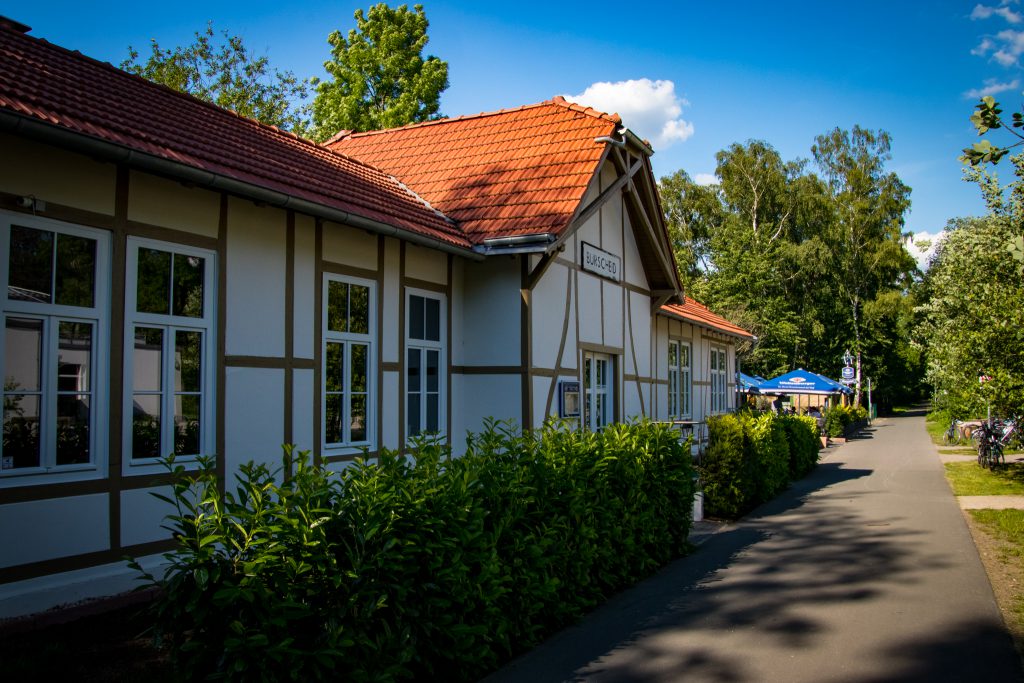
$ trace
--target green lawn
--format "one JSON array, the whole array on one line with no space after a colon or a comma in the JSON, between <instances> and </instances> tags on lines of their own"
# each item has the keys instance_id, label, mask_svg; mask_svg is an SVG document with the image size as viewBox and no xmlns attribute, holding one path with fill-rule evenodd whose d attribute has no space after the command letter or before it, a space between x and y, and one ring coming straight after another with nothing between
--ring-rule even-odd
<instances>
[{"instance_id":1,"label":"green lawn","mask_svg":"<svg viewBox=\"0 0 1024 683\"><path fill-rule=\"evenodd\" d=\"M947 478L955 496L1004 495L1024 495L1024 463L1018 462L1012 463L993 471L981 468L976 462L951 462L945 464Z\"/></svg>"},{"instance_id":2,"label":"green lawn","mask_svg":"<svg viewBox=\"0 0 1024 683\"><path fill-rule=\"evenodd\" d=\"M989 534L999 542L998 551L999 560L1005 564L1008 572L1014 567L1019 570L1024 562L1024 510L1012 509L1001 510L987 509L969 510L973 518ZM1024 633L1024 589L1019 580L1012 582L1013 588L1008 621L1014 622L1009 625L1016 634Z\"/></svg>"}]
</instances>

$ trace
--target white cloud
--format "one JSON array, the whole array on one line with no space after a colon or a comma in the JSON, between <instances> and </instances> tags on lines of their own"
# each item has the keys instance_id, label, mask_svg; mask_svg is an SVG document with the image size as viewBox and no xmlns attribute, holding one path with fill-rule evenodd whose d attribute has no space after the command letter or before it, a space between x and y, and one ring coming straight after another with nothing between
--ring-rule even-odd
<instances>
[{"instance_id":1,"label":"white cloud","mask_svg":"<svg viewBox=\"0 0 1024 683\"><path fill-rule=\"evenodd\" d=\"M947 231L943 230L936 234L920 231L911 235L906 246L911 255L916 259L918 267L923 271L926 270L929 262L941 242L946 237Z\"/></svg>"},{"instance_id":2,"label":"white cloud","mask_svg":"<svg viewBox=\"0 0 1024 683\"><path fill-rule=\"evenodd\" d=\"M693 180L696 184L704 186L716 184L719 182L717 177L715 174L703 173L698 173L694 175Z\"/></svg>"},{"instance_id":3,"label":"white cloud","mask_svg":"<svg viewBox=\"0 0 1024 683\"><path fill-rule=\"evenodd\" d=\"M971 50L971 54L977 56L984 56L996 47L994 42L986 36L977 47Z\"/></svg>"},{"instance_id":4,"label":"white cloud","mask_svg":"<svg viewBox=\"0 0 1024 683\"><path fill-rule=\"evenodd\" d=\"M1015 79L1010 82L999 82L995 79L986 79L983 87L970 90L965 93L965 97L973 99L989 96L1016 89L1020 87L1020 79Z\"/></svg>"},{"instance_id":5,"label":"white cloud","mask_svg":"<svg viewBox=\"0 0 1024 683\"><path fill-rule=\"evenodd\" d=\"M676 142L685 141L694 134L693 124L681 118L682 109L690 104L675 93L675 84L669 80L653 80L643 78L633 80L593 83L580 95L563 95L566 99L601 111L620 114L623 124L642 138L649 139L655 147L666 147Z\"/></svg>"},{"instance_id":6,"label":"white cloud","mask_svg":"<svg viewBox=\"0 0 1024 683\"><path fill-rule=\"evenodd\" d=\"M1022 16L1008 7L1006 1L999 7L986 6L979 4L975 6L970 16L971 20L987 19L995 15L1001 17L1010 23L1015 24L1022 22Z\"/></svg>"}]
</instances>

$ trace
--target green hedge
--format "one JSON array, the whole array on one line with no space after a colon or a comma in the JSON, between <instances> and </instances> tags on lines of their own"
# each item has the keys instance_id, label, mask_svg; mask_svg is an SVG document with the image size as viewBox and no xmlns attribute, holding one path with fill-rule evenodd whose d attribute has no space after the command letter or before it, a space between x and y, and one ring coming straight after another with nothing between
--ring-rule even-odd
<instances>
[{"instance_id":1,"label":"green hedge","mask_svg":"<svg viewBox=\"0 0 1024 683\"><path fill-rule=\"evenodd\" d=\"M446 447L422 443L411 457L386 451L372 461L358 461L336 474L310 463L308 454L285 452L284 478L259 464L242 467L234 489L221 496L211 461L192 479L171 462L180 479L168 501L177 507L168 524L179 542L164 578L144 577L163 589L155 605L156 632L170 645L177 672L183 679L254 680L474 680L577 618L612 594L684 553L691 522L694 475L689 448L666 426L646 422L610 426L598 435L553 424L526 436L508 424L489 424L484 432L471 438L466 455L454 459Z\"/></svg>"},{"instance_id":2,"label":"green hedge","mask_svg":"<svg viewBox=\"0 0 1024 683\"><path fill-rule=\"evenodd\" d=\"M867 409L862 406L853 406L835 405L825 412L825 430L829 437L841 437L845 435L846 429L849 425L866 421L868 417Z\"/></svg>"},{"instance_id":3,"label":"green hedge","mask_svg":"<svg viewBox=\"0 0 1024 683\"><path fill-rule=\"evenodd\" d=\"M700 470L705 510L709 516L735 519L759 504L771 499L786 487L791 480L805 475L817 462L820 442L817 425L813 418L768 414L757 415L742 413L715 416L708 419L709 445L702 459Z\"/></svg>"}]
</instances>

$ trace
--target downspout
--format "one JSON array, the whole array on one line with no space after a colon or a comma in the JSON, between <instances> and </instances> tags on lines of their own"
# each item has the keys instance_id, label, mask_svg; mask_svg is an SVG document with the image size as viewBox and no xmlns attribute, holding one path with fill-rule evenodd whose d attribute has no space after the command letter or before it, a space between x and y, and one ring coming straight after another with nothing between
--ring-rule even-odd
<instances>
[{"instance_id":1,"label":"downspout","mask_svg":"<svg viewBox=\"0 0 1024 683\"><path fill-rule=\"evenodd\" d=\"M283 209L292 209L301 213L368 230L372 232L478 261L483 260L483 256L468 248L458 246L386 223L312 201L290 194L273 190L212 171L205 171L183 163L169 160L37 121L4 111L0 111L0 130L21 135L34 140L95 157L108 162L124 164L130 167L201 186L237 195Z\"/></svg>"}]
</instances>

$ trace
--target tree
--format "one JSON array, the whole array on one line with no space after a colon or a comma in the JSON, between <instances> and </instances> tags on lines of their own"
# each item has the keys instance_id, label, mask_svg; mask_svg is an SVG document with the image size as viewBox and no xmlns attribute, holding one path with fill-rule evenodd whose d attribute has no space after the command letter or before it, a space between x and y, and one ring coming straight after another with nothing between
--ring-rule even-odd
<instances>
[{"instance_id":1,"label":"tree","mask_svg":"<svg viewBox=\"0 0 1024 683\"><path fill-rule=\"evenodd\" d=\"M910 205L910 190L895 173L887 173L883 167L890 158L891 138L885 131L874 132L855 125L851 133L837 128L826 135L817 135L812 154L828 185L835 208L836 221L828 242L834 251L830 267L835 276L836 291L848 307L852 328L858 386L856 400L860 399L862 371L863 329L863 307L881 292L892 287L909 287L916 265L903 243L904 214Z\"/></svg>"},{"instance_id":2,"label":"tree","mask_svg":"<svg viewBox=\"0 0 1024 683\"><path fill-rule=\"evenodd\" d=\"M1018 180L1004 186L1000 185L997 178L984 169L985 164L996 165L1013 148L1024 144L1024 135L1016 130L1024 127L1024 112L1013 112L1009 126L1004 120L1000 106L990 95L981 99L970 119L981 137L993 130L1003 129L1018 140L1007 146L996 146L988 138L964 149L960 160L970 167L965 174L967 180L976 182L981 189L991 212L996 215L1010 215L1015 217L1017 226L1023 225L1020 219L1024 216L1024 190L1020 182L1024 175L1024 154L1019 153L1009 157ZM1007 242L1006 248L1020 264L1020 272L1024 275L1024 236L1019 229Z\"/></svg>"},{"instance_id":3,"label":"tree","mask_svg":"<svg viewBox=\"0 0 1024 683\"><path fill-rule=\"evenodd\" d=\"M332 79L316 82L316 96L312 104L312 116L315 138L323 140L343 129L359 131L394 127L438 118L440 94L448 87L448 64L434 56L423 57L422 53L428 41L428 23L422 5L414 5L414 11L409 11L406 4L394 9L380 2L364 14L362 10L355 11L356 29L349 31L347 39L337 30L328 37L332 58L323 65Z\"/></svg>"},{"instance_id":4,"label":"tree","mask_svg":"<svg viewBox=\"0 0 1024 683\"><path fill-rule=\"evenodd\" d=\"M1019 412L1024 400L1024 289L1013 258L1004 247L1016 228L1006 216L990 215L982 218L956 219L947 226L947 235L938 248L925 277L928 299L921 308L923 319L919 331L928 351L927 379L933 389L935 405L961 417L971 417L984 413L988 402L997 413L1008 414ZM992 382L981 384L978 377L983 373L992 377Z\"/></svg>"},{"instance_id":5,"label":"tree","mask_svg":"<svg viewBox=\"0 0 1024 683\"><path fill-rule=\"evenodd\" d=\"M717 185L700 185L694 182L684 170L680 170L660 180L659 191L670 236L684 286L688 286L700 279L701 273L706 272L710 266L710 235L720 226L725 214L718 195L719 189Z\"/></svg>"},{"instance_id":6,"label":"tree","mask_svg":"<svg viewBox=\"0 0 1024 683\"><path fill-rule=\"evenodd\" d=\"M166 50L161 48L155 39L151 41L151 54L145 63L141 63L138 51L129 46L129 58L120 64L122 69L152 81L229 109L265 124L303 133L307 126L307 121L298 103L308 95L305 82L296 78L292 72L272 69L266 56L254 57L245 46L241 37L232 35L226 30L215 32L211 21L204 32L196 32L194 44Z\"/></svg>"}]
</instances>

